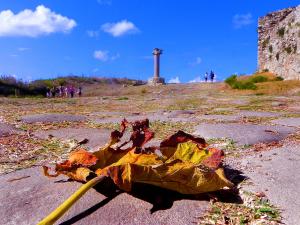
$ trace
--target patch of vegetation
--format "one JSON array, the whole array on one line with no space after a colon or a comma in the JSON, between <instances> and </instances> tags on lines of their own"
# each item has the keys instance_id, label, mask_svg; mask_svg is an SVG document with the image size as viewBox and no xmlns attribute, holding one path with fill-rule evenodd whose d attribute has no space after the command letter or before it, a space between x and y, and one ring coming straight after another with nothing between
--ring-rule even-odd
<instances>
[{"instance_id":1,"label":"patch of vegetation","mask_svg":"<svg viewBox=\"0 0 300 225\"><path fill-rule=\"evenodd\" d=\"M262 46L264 48L266 48L270 41L270 37L269 37L263 41Z\"/></svg>"},{"instance_id":2,"label":"patch of vegetation","mask_svg":"<svg viewBox=\"0 0 300 225\"><path fill-rule=\"evenodd\" d=\"M192 133L194 130L194 126L196 125L192 123L178 122L169 122L155 121L151 122L150 120L150 126L151 130L155 132L156 137L161 137L159 138L164 139L168 137L179 130L181 130L188 133Z\"/></svg>"},{"instance_id":3,"label":"patch of vegetation","mask_svg":"<svg viewBox=\"0 0 300 225\"><path fill-rule=\"evenodd\" d=\"M211 225L212 224L238 224L242 225L251 224L281 224L281 218L280 211L276 207L269 203L267 199L263 197L258 197L252 193L243 191L241 195L243 200L243 204L234 203L218 202L211 202L211 208L205 216L201 218L201 222L199 224Z\"/></svg>"},{"instance_id":4,"label":"patch of vegetation","mask_svg":"<svg viewBox=\"0 0 300 225\"><path fill-rule=\"evenodd\" d=\"M276 76L275 81L283 81L285 79L280 76Z\"/></svg>"},{"instance_id":5,"label":"patch of vegetation","mask_svg":"<svg viewBox=\"0 0 300 225\"><path fill-rule=\"evenodd\" d=\"M245 89L248 90L253 90L257 89L257 87L254 83L254 82L248 80L240 81L237 79L237 75L233 75L231 76L225 80L225 84L226 83L231 87L234 89L238 89L241 90Z\"/></svg>"},{"instance_id":6,"label":"patch of vegetation","mask_svg":"<svg viewBox=\"0 0 300 225\"><path fill-rule=\"evenodd\" d=\"M122 100L120 101L125 100L129 100L129 98L127 97L120 97L115 100Z\"/></svg>"},{"instance_id":7,"label":"patch of vegetation","mask_svg":"<svg viewBox=\"0 0 300 225\"><path fill-rule=\"evenodd\" d=\"M260 75L258 75L256 76L250 77L249 80L254 83L259 83L268 81L268 78L264 76Z\"/></svg>"},{"instance_id":8,"label":"patch of vegetation","mask_svg":"<svg viewBox=\"0 0 300 225\"><path fill-rule=\"evenodd\" d=\"M196 109L204 103L206 101L200 98L196 98L192 97L191 98L177 99L165 108L168 110L189 110Z\"/></svg>"},{"instance_id":9,"label":"patch of vegetation","mask_svg":"<svg viewBox=\"0 0 300 225\"><path fill-rule=\"evenodd\" d=\"M269 52L272 53L273 53L273 46L271 44L269 47Z\"/></svg>"},{"instance_id":10,"label":"patch of vegetation","mask_svg":"<svg viewBox=\"0 0 300 225\"><path fill-rule=\"evenodd\" d=\"M279 51L276 55L276 58L278 62L280 55Z\"/></svg>"},{"instance_id":11,"label":"patch of vegetation","mask_svg":"<svg viewBox=\"0 0 300 225\"><path fill-rule=\"evenodd\" d=\"M262 93L259 92L254 94L257 96L261 96L266 94Z\"/></svg>"},{"instance_id":12,"label":"patch of vegetation","mask_svg":"<svg viewBox=\"0 0 300 225\"><path fill-rule=\"evenodd\" d=\"M298 53L297 52L297 44L293 46L294 54Z\"/></svg>"},{"instance_id":13,"label":"patch of vegetation","mask_svg":"<svg viewBox=\"0 0 300 225\"><path fill-rule=\"evenodd\" d=\"M144 87L141 91L141 94L146 94L147 93L147 89L145 88Z\"/></svg>"},{"instance_id":14,"label":"patch of vegetation","mask_svg":"<svg viewBox=\"0 0 300 225\"><path fill-rule=\"evenodd\" d=\"M284 38L285 31L285 27L281 27L283 28L279 28L277 32L278 36L282 38L283 36Z\"/></svg>"},{"instance_id":15,"label":"patch of vegetation","mask_svg":"<svg viewBox=\"0 0 300 225\"><path fill-rule=\"evenodd\" d=\"M134 86L139 85L144 83L138 80L132 80L125 78L103 78L95 77L77 76L73 76L60 77L52 79L37 80L30 82L26 82L21 80L17 80L14 76L8 75L2 75L0 78L0 96L13 96L17 97L30 96L46 96L47 91L53 87L66 86L71 85L75 87L79 87L98 84L105 84L116 85L114 84L123 85L129 85Z\"/></svg>"},{"instance_id":16,"label":"patch of vegetation","mask_svg":"<svg viewBox=\"0 0 300 225\"><path fill-rule=\"evenodd\" d=\"M285 51L289 54L293 53L292 52L292 48L293 47L289 46L285 48Z\"/></svg>"}]
</instances>

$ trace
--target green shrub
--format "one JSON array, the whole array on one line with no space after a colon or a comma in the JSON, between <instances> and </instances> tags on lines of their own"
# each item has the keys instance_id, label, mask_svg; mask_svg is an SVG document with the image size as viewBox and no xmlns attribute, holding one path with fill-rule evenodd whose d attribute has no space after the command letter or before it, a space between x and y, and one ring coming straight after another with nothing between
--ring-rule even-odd
<instances>
[{"instance_id":1,"label":"green shrub","mask_svg":"<svg viewBox=\"0 0 300 225\"><path fill-rule=\"evenodd\" d=\"M268 46L266 45L268 45L270 41L270 37L269 37L262 42L262 47L264 48Z\"/></svg>"},{"instance_id":2,"label":"green shrub","mask_svg":"<svg viewBox=\"0 0 300 225\"><path fill-rule=\"evenodd\" d=\"M237 79L237 75L232 75L226 79L225 82L226 83L231 86L235 83L236 83Z\"/></svg>"},{"instance_id":3,"label":"green shrub","mask_svg":"<svg viewBox=\"0 0 300 225\"><path fill-rule=\"evenodd\" d=\"M269 52L272 53L273 52L273 48L271 44L269 47Z\"/></svg>"},{"instance_id":4,"label":"green shrub","mask_svg":"<svg viewBox=\"0 0 300 225\"><path fill-rule=\"evenodd\" d=\"M249 81L237 81L235 84L234 82L233 89L246 90L256 90L257 88L257 87L253 82Z\"/></svg>"},{"instance_id":5,"label":"green shrub","mask_svg":"<svg viewBox=\"0 0 300 225\"><path fill-rule=\"evenodd\" d=\"M291 46L289 46L285 48L285 51L289 54L293 53L292 52L292 50Z\"/></svg>"},{"instance_id":6,"label":"green shrub","mask_svg":"<svg viewBox=\"0 0 300 225\"><path fill-rule=\"evenodd\" d=\"M285 33L285 28L283 27L279 29L278 29L277 33L279 37L283 37Z\"/></svg>"},{"instance_id":7,"label":"green shrub","mask_svg":"<svg viewBox=\"0 0 300 225\"><path fill-rule=\"evenodd\" d=\"M130 98L126 97L121 97L117 98L117 100L128 100Z\"/></svg>"},{"instance_id":8,"label":"green shrub","mask_svg":"<svg viewBox=\"0 0 300 225\"><path fill-rule=\"evenodd\" d=\"M275 81L283 81L285 79L280 76L277 76L275 79Z\"/></svg>"},{"instance_id":9,"label":"green shrub","mask_svg":"<svg viewBox=\"0 0 300 225\"><path fill-rule=\"evenodd\" d=\"M238 81L237 79L237 75L233 75L231 76L225 80L225 84L226 83L231 87L234 89L244 90L243 89L253 90L257 89L257 87L254 83L254 82L248 80L244 81Z\"/></svg>"},{"instance_id":10,"label":"green shrub","mask_svg":"<svg viewBox=\"0 0 300 225\"><path fill-rule=\"evenodd\" d=\"M255 83L267 82L268 80L268 78L264 76L258 75L260 76L255 76L250 78L249 81Z\"/></svg>"}]
</instances>

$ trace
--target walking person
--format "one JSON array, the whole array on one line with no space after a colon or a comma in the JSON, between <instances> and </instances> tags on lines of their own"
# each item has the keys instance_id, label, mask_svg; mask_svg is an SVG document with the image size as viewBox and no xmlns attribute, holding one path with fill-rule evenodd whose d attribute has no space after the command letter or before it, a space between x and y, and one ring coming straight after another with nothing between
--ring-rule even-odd
<instances>
[{"instance_id":1,"label":"walking person","mask_svg":"<svg viewBox=\"0 0 300 225\"><path fill-rule=\"evenodd\" d=\"M211 82L213 83L215 76L215 75L213 71L211 71L210 76Z\"/></svg>"},{"instance_id":2,"label":"walking person","mask_svg":"<svg viewBox=\"0 0 300 225\"><path fill-rule=\"evenodd\" d=\"M78 94L80 98L82 95L82 87L79 87L78 90Z\"/></svg>"},{"instance_id":3,"label":"walking person","mask_svg":"<svg viewBox=\"0 0 300 225\"><path fill-rule=\"evenodd\" d=\"M56 89L57 88L53 87L51 89L51 97L54 98L55 98L56 93Z\"/></svg>"},{"instance_id":4,"label":"walking person","mask_svg":"<svg viewBox=\"0 0 300 225\"><path fill-rule=\"evenodd\" d=\"M71 86L70 89L70 97L73 98L75 93L75 90L73 86Z\"/></svg>"}]
</instances>

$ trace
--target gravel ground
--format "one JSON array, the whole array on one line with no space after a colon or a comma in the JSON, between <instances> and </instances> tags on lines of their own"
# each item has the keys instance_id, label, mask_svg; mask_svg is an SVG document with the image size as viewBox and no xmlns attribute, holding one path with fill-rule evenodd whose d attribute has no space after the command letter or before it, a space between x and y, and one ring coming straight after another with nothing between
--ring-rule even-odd
<instances>
[{"instance_id":1,"label":"gravel ground","mask_svg":"<svg viewBox=\"0 0 300 225\"><path fill-rule=\"evenodd\" d=\"M300 128L300 118L283 118L279 119L270 121L275 124L287 126L296 127Z\"/></svg>"},{"instance_id":2,"label":"gravel ground","mask_svg":"<svg viewBox=\"0 0 300 225\"><path fill-rule=\"evenodd\" d=\"M205 139L216 138L228 138L232 139L237 142L238 145L251 145L262 142L268 142L279 141L285 138L296 129L288 127L282 126L269 126L263 125L241 124L234 124L236 123L228 124L210 124L206 123L198 125L195 129L195 134L204 137Z\"/></svg>"},{"instance_id":3,"label":"gravel ground","mask_svg":"<svg viewBox=\"0 0 300 225\"><path fill-rule=\"evenodd\" d=\"M5 135L9 135L15 133L16 133L19 131L16 129L11 125L4 123L0 123L0 137Z\"/></svg>"},{"instance_id":4,"label":"gravel ground","mask_svg":"<svg viewBox=\"0 0 300 225\"><path fill-rule=\"evenodd\" d=\"M296 144L282 146L284 147L277 148L258 154L246 156L240 159L241 170L246 176L250 178L251 184L244 186L245 189L255 192L264 192L272 204L276 205L282 210L283 222L289 225L299 224L300 218L299 207L300 209L300 195L299 191L300 185L300 143Z\"/></svg>"},{"instance_id":5,"label":"gravel ground","mask_svg":"<svg viewBox=\"0 0 300 225\"><path fill-rule=\"evenodd\" d=\"M108 129L104 129L82 128L62 128L60 129L52 130L38 131L34 132L34 135L42 139L47 139L50 135L55 137L59 139L68 140L72 140L81 141L88 138L88 142L82 146L88 147L90 150L94 151L105 145L109 140L111 131Z\"/></svg>"},{"instance_id":6,"label":"gravel ground","mask_svg":"<svg viewBox=\"0 0 300 225\"><path fill-rule=\"evenodd\" d=\"M60 114L37 114L33 115L27 115L22 117L21 120L26 123L46 122L65 122L63 121L73 122L84 121L86 118L84 116L78 115Z\"/></svg>"}]
</instances>

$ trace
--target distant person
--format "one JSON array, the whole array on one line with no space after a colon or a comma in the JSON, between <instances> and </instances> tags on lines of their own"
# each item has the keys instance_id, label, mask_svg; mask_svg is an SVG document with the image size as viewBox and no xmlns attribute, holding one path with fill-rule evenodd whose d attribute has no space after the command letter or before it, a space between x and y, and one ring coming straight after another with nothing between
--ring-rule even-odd
<instances>
[{"instance_id":1,"label":"distant person","mask_svg":"<svg viewBox=\"0 0 300 225\"><path fill-rule=\"evenodd\" d=\"M213 71L211 71L210 75L210 79L212 83L213 82L215 77L215 75Z\"/></svg>"},{"instance_id":2,"label":"distant person","mask_svg":"<svg viewBox=\"0 0 300 225\"><path fill-rule=\"evenodd\" d=\"M60 86L59 89L59 95L60 97L64 97L64 86Z\"/></svg>"},{"instance_id":3,"label":"distant person","mask_svg":"<svg viewBox=\"0 0 300 225\"><path fill-rule=\"evenodd\" d=\"M51 97L51 93L50 88L47 88L46 97L49 98Z\"/></svg>"},{"instance_id":4,"label":"distant person","mask_svg":"<svg viewBox=\"0 0 300 225\"><path fill-rule=\"evenodd\" d=\"M64 95L67 99L68 95L68 87L64 87Z\"/></svg>"},{"instance_id":5,"label":"distant person","mask_svg":"<svg viewBox=\"0 0 300 225\"><path fill-rule=\"evenodd\" d=\"M57 88L53 87L51 89L51 97L55 98L56 93L56 89Z\"/></svg>"},{"instance_id":6,"label":"distant person","mask_svg":"<svg viewBox=\"0 0 300 225\"><path fill-rule=\"evenodd\" d=\"M70 97L73 98L75 93L75 90L73 86L71 86L70 89Z\"/></svg>"},{"instance_id":7,"label":"distant person","mask_svg":"<svg viewBox=\"0 0 300 225\"><path fill-rule=\"evenodd\" d=\"M204 76L205 82L209 81L208 80L208 72L206 72Z\"/></svg>"},{"instance_id":8,"label":"distant person","mask_svg":"<svg viewBox=\"0 0 300 225\"><path fill-rule=\"evenodd\" d=\"M79 87L78 90L78 96L81 97L82 95L82 87Z\"/></svg>"}]
</instances>

